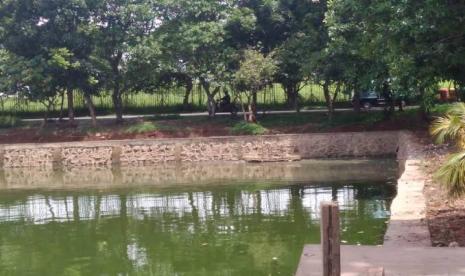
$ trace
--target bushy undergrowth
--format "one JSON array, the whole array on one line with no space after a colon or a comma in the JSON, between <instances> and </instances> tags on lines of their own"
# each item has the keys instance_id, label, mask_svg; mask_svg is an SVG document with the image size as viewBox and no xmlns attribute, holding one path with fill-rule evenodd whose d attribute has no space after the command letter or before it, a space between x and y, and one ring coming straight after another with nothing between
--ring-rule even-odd
<instances>
[{"instance_id":1,"label":"bushy undergrowth","mask_svg":"<svg viewBox=\"0 0 465 276\"><path fill-rule=\"evenodd\" d=\"M446 188L450 196L455 198L465 196L465 113L465 103L457 103L449 107L445 114L431 123L430 133L438 144L454 142L458 152L451 155L435 174L436 179Z\"/></svg>"},{"instance_id":2,"label":"bushy undergrowth","mask_svg":"<svg viewBox=\"0 0 465 276\"><path fill-rule=\"evenodd\" d=\"M253 123L240 122L236 124L231 128L231 133L235 135L261 135L266 134L268 130L259 124Z\"/></svg>"}]
</instances>

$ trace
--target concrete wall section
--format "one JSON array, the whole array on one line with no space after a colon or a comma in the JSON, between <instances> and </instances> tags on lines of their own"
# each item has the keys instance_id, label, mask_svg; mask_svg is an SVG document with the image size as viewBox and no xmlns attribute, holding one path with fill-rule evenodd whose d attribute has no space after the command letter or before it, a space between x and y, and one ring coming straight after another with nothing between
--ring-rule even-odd
<instances>
[{"instance_id":1,"label":"concrete wall section","mask_svg":"<svg viewBox=\"0 0 465 276\"><path fill-rule=\"evenodd\" d=\"M397 182L397 195L391 205L391 215L388 227L384 239L384 245L394 247L406 246L413 247L426 247L431 246L431 239L429 230L426 221L426 201L423 192L425 183L427 176L422 168L423 153L422 146L412 134L406 133L400 133L399 138L399 148L397 157L399 164L399 178Z\"/></svg>"},{"instance_id":2,"label":"concrete wall section","mask_svg":"<svg viewBox=\"0 0 465 276\"><path fill-rule=\"evenodd\" d=\"M179 181L180 175L185 175L186 182L191 177L199 178L207 173L203 170L195 169L198 174L194 173L190 167L180 174L183 165L212 161L223 161L227 163L254 162L266 162L293 161L302 159L384 157L390 156L397 157L399 164L398 194L391 205L391 218L385 238L384 246L430 246L431 242L425 219L425 200L423 193L425 177L421 169L422 152L421 146L409 132L364 132L362 133L338 133L233 137L157 140L104 141L98 142L46 144L6 145L0 147L0 168L11 168L4 173L0 169L0 182L9 183L8 187L16 186L13 180L26 179L20 181L27 186L35 187L43 181L51 183L50 179L59 177L53 172L55 167L62 167L68 172L75 172L85 178L84 166L99 168L110 168L87 176L94 178L83 181L91 183L108 183L113 181L114 177L111 172L112 166L121 166L126 173L122 179L164 179L163 173L174 172L173 177ZM37 166L44 177L31 176L27 170L21 170L21 175L10 174L17 168L27 168ZM277 169L265 176L260 174L256 177L265 178L273 175L277 177L286 175L286 171ZM225 177L230 170L227 166L213 170ZM162 170L146 169L136 170L142 165L153 165ZM62 179L75 179L76 175L64 173ZM174 170L161 169L164 166L175 166ZM247 174L254 175L253 170ZM153 174L142 176L148 172ZM331 170L331 174L338 170ZM248 170L254 168L247 166Z\"/></svg>"},{"instance_id":3,"label":"concrete wall section","mask_svg":"<svg viewBox=\"0 0 465 276\"><path fill-rule=\"evenodd\" d=\"M302 159L333 158L339 158L348 157L352 158L363 157L367 157L390 156L395 157L400 143L399 138L402 132L359 132L333 133L302 135L295 140L297 147L297 151Z\"/></svg>"},{"instance_id":4,"label":"concrete wall section","mask_svg":"<svg viewBox=\"0 0 465 276\"><path fill-rule=\"evenodd\" d=\"M109 166L113 164L130 165L152 164L172 162L230 161L268 162L289 161L304 159L326 158L395 156L399 143L400 132L365 132L361 133L338 133L287 135L203 138L183 139L143 140L84 142L48 144L0 145L0 166L4 168L37 167L50 167L57 166L70 167L93 166Z\"/></svg>"}]
</instances>

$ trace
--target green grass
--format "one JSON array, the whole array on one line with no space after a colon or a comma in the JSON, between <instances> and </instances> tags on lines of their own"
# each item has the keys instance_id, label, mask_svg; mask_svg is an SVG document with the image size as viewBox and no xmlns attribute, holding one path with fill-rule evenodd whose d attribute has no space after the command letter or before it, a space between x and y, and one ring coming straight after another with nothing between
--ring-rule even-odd
<instances>
[{"instance_id":1,"label":"green grass","mask_svg":"<svg viewBox=\"0 0 465 276\"><path fill-rule=\"evenodd\" d=\"M258 119L263 126L267 128L276 127L297 126L306 124L311 123L321 123L325 120L327 120L327 115L320 113L295 113L293 114L285 114L275 115L269 114L262 117Z\"/></svg>"},{"instance_id":2,"label":"green grass","mask_svg":"<svg viewBox=\"0 0 465 276\"><path fill-rule=\"evenodd\" d=\"M15 116L7 115L5 116L0 116L0 128L10 128L17 127L21 125L21 120L17 117Z\"/></svg>"},{"instance_id":3,"label":"green grass","mask_svg":"<svg viewBox=\"0 0 465 276\"><path fill-rule=\"evenodd\" d=\"M255 123L239 122L234 125L231 129L231 134L236 135L261 135L265 134L269 131L268 130L259 124Z\"/></svg>"},{"instance_id":4,"label":"green grass","mask_svg":"<svg viewBox=\"0 0 465 276\"><path fill-rule=\"evenodd\" d=\"M332 121L329 121L327 114L323 113L308 113L276 115L268 115L259 119L260 123L267 128L275 127L298 126L306 124L313 124L321 129L337 126L344 125L360 124L365 125L370 125L383 120L383 113L378 111L372 112L363 112L358 114L350 111L351 112L338 112L334 113Z\"/></svg>"},{"instance_id":5,"label":"green grass","mask_svg":"<svg viewBox=\"0 0 465 276\"><path fill-rule=\"evenodd\" d=\"M188 112L205 111L207 98L204 92L197 87L193 91L189 100L190 105L186 110L183 105L184 89L180 88L166 90L155 93L144 93L142 92L123 95L124 111L127 114L151 114ZM4 102L4 106L0 110L4 114L12 114L24 118L34 118L41 117L45 110L45 106L39 102L27 101L20 99L9 98ZM260 109L267 110L280 110L287 109L285 93L280 85L276 84L260 92L258 96L258 105ZM300 90L302 108L324 105L324 97L323 92L320 86L313 84L308 84ZM101 95L92 97L98 114L99 115L106 115L114 113L113 106L110 93L102 93ZM88 115L88 111L85 105L84 99L81 93L75 92L75 106L76 116ZM50 117L59 117L60 111L61 99L58 99L52 109ZM349 97L346 95L341 95L338 99L338 105L349 102ZM66 111L67 103L65 99L63 107ZM222 95L217 96L219 99Z\"/></svg>"},{"instance_id":6,"label":"green grass","mask_svg":"<svg viewBox=\"0 0 465 276\"><path fill-rule=\"evenodd\" d=\"M131 125L125 129L125 133L132 134L141 134L143 133L152 132L160 130L158 126L155 123L151 122L141 122Z\"/></svg>"}]
</instances>

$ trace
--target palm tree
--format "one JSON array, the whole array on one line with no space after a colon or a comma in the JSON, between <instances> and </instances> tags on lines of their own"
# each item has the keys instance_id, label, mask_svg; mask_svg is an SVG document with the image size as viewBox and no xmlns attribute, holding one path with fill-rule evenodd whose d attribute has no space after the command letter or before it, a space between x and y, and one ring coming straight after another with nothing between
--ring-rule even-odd
<instances>
[{"instance_id":1,"label":"palm tree","mask_svg":"<svg viewBox=\"0 0 465 276\"><path fill-rule=\"evenodd\" d=\"M448 110L447 114L436 119L432 124L430 131L437 143L454 142L459 152L449 156L446 162L438 170L435 174L435 178L446 188L451 197L459 197L465 195L465 103L456 103Z\"/></svg>"}]
</instances>

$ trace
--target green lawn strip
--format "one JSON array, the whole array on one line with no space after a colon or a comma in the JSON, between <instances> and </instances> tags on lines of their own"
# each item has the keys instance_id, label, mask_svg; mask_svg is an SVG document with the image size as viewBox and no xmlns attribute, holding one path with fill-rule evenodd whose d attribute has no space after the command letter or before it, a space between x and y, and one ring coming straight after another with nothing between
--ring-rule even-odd
<instances>
[{"instance_id":1,"label":"green lawn strip","mask_svg":"<svg viewBox=\"0 0 465 276\"><path fill-rule=\"evenodd\" d=\"M231 134L236 135L262 135L267 133L268 129L257 123L238 122L230 130Z\"/></svg>"}]
</instances>

